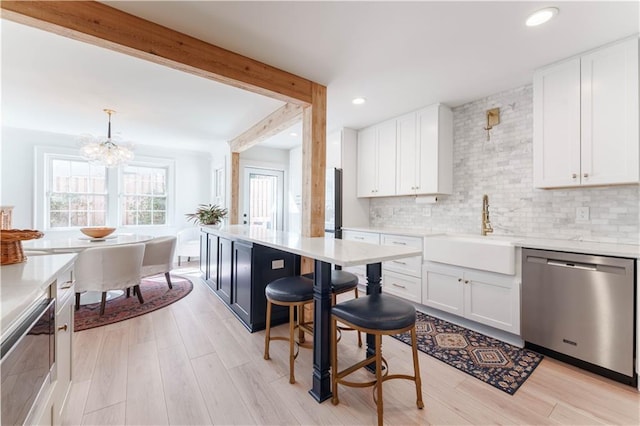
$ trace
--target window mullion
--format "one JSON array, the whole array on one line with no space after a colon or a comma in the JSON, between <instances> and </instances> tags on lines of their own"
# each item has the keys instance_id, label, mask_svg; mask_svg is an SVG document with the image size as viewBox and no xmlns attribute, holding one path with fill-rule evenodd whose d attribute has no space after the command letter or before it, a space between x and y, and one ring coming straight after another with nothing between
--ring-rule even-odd
<instances>
[{"instance_id":1,"label":"window mullion","mask_svg":"<svg viewBox=\"0 0 640 426\"><path fill-rule=\"evenodd\" d=\"M121 225L120 218L121 214L120 210L121 178L120 168L111 168L107 170L107 224L113 227L117 227Z\"/></svg>"}]
</instances>

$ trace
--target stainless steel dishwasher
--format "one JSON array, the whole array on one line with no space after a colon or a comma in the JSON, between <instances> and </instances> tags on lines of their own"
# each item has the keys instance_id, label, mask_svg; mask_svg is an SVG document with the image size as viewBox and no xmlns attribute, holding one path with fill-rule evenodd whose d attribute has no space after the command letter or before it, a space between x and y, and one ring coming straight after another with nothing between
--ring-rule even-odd
<instances>
[{"instance_id":1,"label":"stainless steel dishwasher","mask_svg":"<svg viewBox=\"0 0 640 426\"><path fill-rule=\"evenodd\" d=\"M635 260L629 259L530 249L524 248L522 262L523 283L522 288L522 335L526 346L532 349L635 387L638 379L635 368Z\"/></svg>"}]
</instances>

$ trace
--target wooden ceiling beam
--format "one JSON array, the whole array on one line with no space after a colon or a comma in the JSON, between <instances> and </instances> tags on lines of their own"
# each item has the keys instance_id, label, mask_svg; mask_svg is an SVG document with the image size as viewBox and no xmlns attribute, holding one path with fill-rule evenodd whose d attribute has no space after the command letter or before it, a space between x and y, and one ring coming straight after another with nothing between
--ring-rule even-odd
<instances>
[{"instance_id":1,"label":"wooden ceiling beam","mask_svg":"<svg viewBox=\"0 0 640 426\"><path fill-rule=\"evenodd\" d=\"M231 152L241 152L252 147L260 142L280 133L293 125L297 122L301 120L303 108L299 105L291 104L286 104L278 109L243 133L229 142Z\"/></svg>"},{"instance_id":2,"label":"wooden ceiling beam","mask_svg":"<svg viewBox=\"0 0 640 426\"><path fill-rule=\"evenodd\" d=\"M95 1L4 1L0 2L3 18L113 50L249 91L299 105L311 104L311 81L271 66L119 10Z\"/></svg>"}]
</instances>

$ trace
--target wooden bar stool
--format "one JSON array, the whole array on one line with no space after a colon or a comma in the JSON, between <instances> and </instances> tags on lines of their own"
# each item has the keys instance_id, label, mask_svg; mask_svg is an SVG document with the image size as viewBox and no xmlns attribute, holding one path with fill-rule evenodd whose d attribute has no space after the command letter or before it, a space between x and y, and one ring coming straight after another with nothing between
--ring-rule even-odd
<instances>
[{"instance_id":1,"label":"wooden bar stool","mask_svg":"<svg viewBox=\"0 0 640 426\"><path fill-rule=\"evenodd\" d=\"M345 293L350 291L354 291L354 296L357 300L359 296L358 285L358 278L355 274L342 270L331 270L331 287L332 291L331 298L332 306L336 304L337 300L337 295ZM362 343L361 332L358 330L358 346L361 347ZM312 273L303 275L313 280L314 275L315 274ZM343 327L338 327L339 330L352 330L351 328Z\"/></svg>"},{"instance_id":2,"label":"wooden bar stool","mask_svg":"<svg viewBox=\"0 0 640 426\"><path fill-rule=\"evenodd\" d=\"M339 403L338 392L338 384L353 387L363 387L374 386L374 400L377 406L378 425L383 425L383 402L382 383L387 380L394 379L407 379L415 382L417 401L417 407L421 410L424 406L422 399L421 384L417 347L417 341L415 325L416 317L414 306L396 297L384 294L373 294L368 296L339 303L332 307L332 344L331 348L332 362L332 402L335 406ZM338 368L337 350L338 330L337 321L347 325L352 328L375 336L375 354L341 371ZM409 330L411 334L414 370L414 376L399 374L390 375L386 360L382 357L381 350L382 336L402 333ZM375 362L375 380L364 382L354 382L346 380L347 376L359 369L367 366ZM383 363L387 367L383 376L382 369Z\"/></svg>"},{"instance_id":3,"label":"wooden bar stool","mask_svg":"<svg viewBox=\"0 0 640 426\"><path fill-rule=\"evenodd\" d=\"M307 327L303 320L302 307L313 300L313 280L302 276L293 276L291 277L284 277L273 281L266 286L265 293L267 300L265 343L264 359L269 361L269 345L271 340L282 340L289 341L289 345L290 383L295 383L294 368L294 361L298 354L295 350L295 346L298 342L295 341L295 331L297 327L301 332L301 339L304 336L303 331L312 334L313 331ZM279 336L275 337L270 336L272 304L289 307L289 338Z\"/></svg>"}]
</instances>

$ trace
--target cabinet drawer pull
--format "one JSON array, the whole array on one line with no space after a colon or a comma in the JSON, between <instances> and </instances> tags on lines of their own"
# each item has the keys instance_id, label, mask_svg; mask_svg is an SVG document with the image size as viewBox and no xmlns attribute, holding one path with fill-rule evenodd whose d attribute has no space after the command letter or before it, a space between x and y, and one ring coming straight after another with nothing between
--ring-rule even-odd
<instances>
[{"instance_id":1,"label":"cabinet drawer pull","mask_svg":"<svg viewBox=\"0 0 640 426\"><path fill-rule=\"evenodd\" d=\"M572 179L576 179L577 178L577 174L575 173L572 174Z\"/></svg>"},{"instance_id":2,"label":"cabinet drawer pull","mask_svg":"<svg viewBox=\"0 0 640 426\"><path fill-rule=\"evenodd\" d=\"M401 264L401 265L405 265L407 264L406 262L398 261L394 260L393 262L392 260L392 263Z\"/></svg>"},{"instance_id":3,"label":"cabinet drawer pull","mask_svg":"<svg viewBox=\"0 0 640 426\"><path fill-rule=\"evenodd\" d=\"M392 286L401 288L406 289L406 287L402 285L396 283L392 283Z\"/></svg>"},{"instance_id":4,"label":"cabinet drawer pull","mask_svg":"<svg viewBox=\"0 0 640 426\"><path fill-rule=\"evenodd\" d=\"M407 243L406 242L394 241L391 243L398 245L407 245Z\"/></svg>"},{"instance_id":5,"label":"cabinet drawer pull","mask_svg":"<svg viewBox=\"0 0 640 426\"><path fill-rule=\"evenodd\" d=\"M589 176L589 174L588 173L584 173L583 177L586 178L590 177Z\"/></svg>"},{"instance_id":6,"label":"cabinet drawer pull","mask_svg":"<svg viewBox=\"0 0 640 426\"><path fill-rule=\"evenodd\" d=\"M352 238L360 240L364 240L364 237L355 236Z\"/></svg>"},{"instance_id":7,"label":"cabinet drawer pull","mask_svg":"<svg viewBox=\"0 0 640 426\"><path fill-rule=\"evenodd\" d=\"M56 329L59 331L67 331L68 327L68 325L66 322L63 326L60 326Z\"/></svg>"},{"instance_id":8,"label":"cabinet drawer pull","mask_svg":"<svg viewBox=\"0 0 640 426\"><path fill-rule=\"evenodd\" d=\"M69 280L61 284L60 289L69 289L73 284L73 280Z\"/></svg>"}]
</instances>

